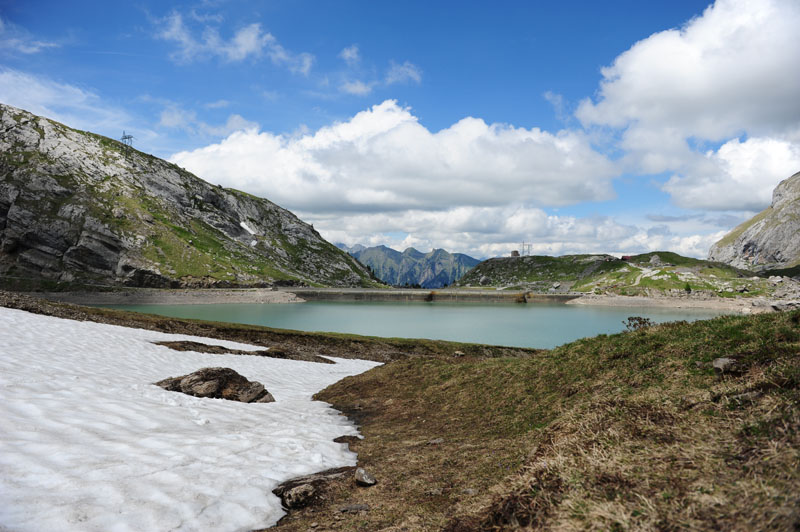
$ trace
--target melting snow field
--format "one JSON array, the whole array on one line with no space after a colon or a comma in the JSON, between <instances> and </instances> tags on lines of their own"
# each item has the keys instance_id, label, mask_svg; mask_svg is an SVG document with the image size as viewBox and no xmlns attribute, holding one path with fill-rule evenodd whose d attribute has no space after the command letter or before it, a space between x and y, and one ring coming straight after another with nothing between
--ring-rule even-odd
<instances>
[{"instance_id":1,"label":"melting snow field","mask_svg":"<svg viewBox=\"0 0 800 532\"><path fill-rule=\"evenodd\" d=\"M0 530L27 531L55 530L64 531L249 530L274 524L283 514L279 499L270 492L283 480L329 468L356 464L356 455L331 439L357 433L353 426L324 403L310 400L313 393L345 377L365 371L378 364L370 361L336 359L336 365L238 355L218 355L174 351L151 342L169 340L190 340L249 351L263 348L228 341L171 334L42 316L0 307ZM230 367L249 379L262 382L277 400L273 404L244 404L226 400L197 398L155 387L151 382L213 366Z\"/></svg>"}]
</instances>

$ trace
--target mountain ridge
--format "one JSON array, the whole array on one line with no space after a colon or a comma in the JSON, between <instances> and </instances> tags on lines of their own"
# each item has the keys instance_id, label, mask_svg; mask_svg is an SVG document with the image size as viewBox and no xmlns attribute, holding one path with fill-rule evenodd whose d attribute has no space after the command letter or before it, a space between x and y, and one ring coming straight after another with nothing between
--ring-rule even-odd
<instances>
[{"instance_id":1,"label":"mountain ridge","mask_svg":"<svg viewBox=\"0 0 800 532\"><path fill-rule=\"evenodd\" d=\"M336 245L346 251L371 269L375 276L388 284L396 286L419 286L423 288L439 288L450 285L479 263L479 260L462 253L451 253L443 249L436 248L425 254L411 246L401 252L383 245L368 247L357 244L352 248L340 243Z\"/></svg>"},{"instance_id":2,"label":"mountain ridge","mask_svg":"<svg viewBox=\"0 0 800 532\"><path fill-rule=\"evenodd\" d=\"M331 286L371 286L376 284L365 267L326 241L310 225L266 199L206 182L180 167L97 134L81 131L14 107L0 104L0 274L8 279L21 278L52 282L164 287L249 286L292 284Z\"/></svg>"}]
</instances>

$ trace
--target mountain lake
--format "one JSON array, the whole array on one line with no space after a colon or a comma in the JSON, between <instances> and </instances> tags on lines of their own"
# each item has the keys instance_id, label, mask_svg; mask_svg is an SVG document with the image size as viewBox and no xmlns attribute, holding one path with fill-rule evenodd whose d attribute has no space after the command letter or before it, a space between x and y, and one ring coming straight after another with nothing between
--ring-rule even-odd
<instances>
[{"instance_id":1,"label":"mountain lake","mask_svg":"<svg viewBox=\"0 0 800 532\"><path fill-rule=\"evenodd\" d=\"M631 316L642 316L658 323L681 320L690 321L715 317L727 313L717 310L688 308L615 307L535 303L521 304L487 303L411 302L316 301L296 304L213 304L191 305L103 305L103 307L174 317L258 325L274 328L310 331L335 332L384 337L423 338L519 347L550 348L585 337L625 331L624 321Z\"/></svg>"}]
</instances>

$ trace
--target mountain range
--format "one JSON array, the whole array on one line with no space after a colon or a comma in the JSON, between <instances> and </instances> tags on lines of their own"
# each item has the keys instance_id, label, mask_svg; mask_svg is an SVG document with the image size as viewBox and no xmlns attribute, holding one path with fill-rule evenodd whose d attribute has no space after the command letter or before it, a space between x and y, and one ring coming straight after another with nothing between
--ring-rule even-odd
<instances>
[{"instance_id":1,"label":"mountain range","mask_svg":"<svg viewBox=\"0 0 800 532\"><path fill-rule=\"evenodd\" d=\"M423 253L411 247L401 252L385 246L366 247L358 244L351 248L341 243L336 245L351 254L363 264L369 267L377 278L388 284L396 286L418 286L424 288L439 288L450 285L482 261L461 253L450 253L442 249L434 249L427 253Z\"/></svg>"},{"instance_id":2,"label":"mountain range","mask_svg":"<svg viewBox=\"0 0 800 532\"><path fill-rule=\"evenodd\" d=\"M363 265L325 240L310 226L288 211L267 200L239 191L213 185L173 164L137 150L119 141L73 128L14 107L0 104L0 275L5 283L15 284L32 280L53 283L103 284L163 287L252 286L291 284L326 286L373 286L378 284Z\"/></svg>"}]
</instances>

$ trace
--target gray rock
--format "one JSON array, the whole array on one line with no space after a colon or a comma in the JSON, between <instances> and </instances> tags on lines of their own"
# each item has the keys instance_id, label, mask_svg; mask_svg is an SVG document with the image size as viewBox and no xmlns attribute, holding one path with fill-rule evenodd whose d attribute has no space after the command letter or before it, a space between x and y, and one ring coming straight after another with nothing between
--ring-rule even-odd
<instances>
[{"instance_id":1,"label":"gray rock","mask_svg":"<svg viewBox=\"0 0 800 532\"><path fill-rule=\"evenodd\" d=\"M718 358L712 361L712 365L713 369L719 374L732 373L738 373L739 368L736 360L727 357Z\"/></svg>"},{"instance_id":2,"label":"gray rock","mask_svg":"<svg viewBox=\"0 0 800 532\"><path fill-rule=\"evenodd\" d=\"M491 279L487 276L481 276L479 280L479 284L484 286L489 284L491 283Z\"/></svg>"},{"instance_id":3,"label":"gray rock","mask_svg":"<svg viewBox=\"0 0 800 532\"><path fill-rule=\"evenodd\" d=\"M758 267L770 267L775 268L788 267L800 260L800 219L800 171L780 183L774 190L771 205L753 218L735 228L721 240L713 245L709 251L709 260L721 261L740 268L750 269Z\"/></svg>"},{"instance_id":4,"label":"gray rock","mask_svg":"<svg viewBox=\"0 0 800 532\"><path fill-rule=\"evenodd\" d=\"M344 506L339 507L339 512L341 513L356 514L363 511L369 511L370 507L366 504L349 504Z\"/></svg>"},{"instance_id":5,"label":"gray rock","mask_svg":"<svg viewBox=\"0 0 800 532\"><path fill-rule=\"evenodd\" d=\"M264 403L275 402L274 398L264 387L261 383L250 381L230 368L203 368L195 372L182 376L165 379L154 384L170 391L176 391L197 397L217 398L249 403Z\"/></svg>"},{"instance_id":6,"label":"gray rock","mask_svg":"<svg viewBox=\"0 0 800 532\"><path fill-rule=\"evenodd\" d=\"M294 509L301 508L309 504L309 503L316 494L316 490L312 484L302 484L292 488L285 492L282 498L282 501L285 506L290 509Z\"/></svg>"},{"instance_id":7,"label":"gray rock","mask_svg":"<svg viewBox=\"0 0 800 532\"><path fill-rule=\"evenodd\" d=\"M373 475L372 475L363 468L360 467L355 470L354 474L354 478L357 484L361 486L370 486L374 485L378 482Z\"/></svg>"},{"instance_id":8,"label":"gray rock","mask_svg":"<svg viewBox=\"0 0 800 532\"><path fill-rule=\"evenodd\" d=\"M282 483L272 491L281 499L283 506L289 509L294 509L314 505L325 492L331 482L338 481L343 481L351 476L355 467L343 467L328 470L292 479Z\"/></svg>"}]
</instances>

